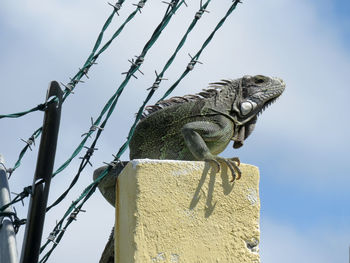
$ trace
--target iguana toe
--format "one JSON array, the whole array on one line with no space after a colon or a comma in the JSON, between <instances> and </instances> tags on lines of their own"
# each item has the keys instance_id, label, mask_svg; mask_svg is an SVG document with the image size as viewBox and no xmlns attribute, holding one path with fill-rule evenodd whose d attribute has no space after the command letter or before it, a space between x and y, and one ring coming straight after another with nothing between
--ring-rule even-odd
<instances>
[{"instance_id":1,"label":"iguana toe","mask_svg":"<svg viewBox=\"0 0 350 263\"><path fill-rule=\"evenodd\" d=\"M233 177L234 178L230 181L233 182L235 180L239 180L241 177L241 173L242 175L241 171L238 166L240 165L240 159L237 157L233 157L235 158L229 158L228 160L233 167L235 171L236 172L232 173ZM237 173L237 178L236 176ZM232 172L232 170L230 171Z\"/></svg>"},{"instance_id":2,"label":"iguana toe","mask_svg":"<svg viewBox=\"0 0 350 263\"><path fill-rule=\"evenodd\" d=\"M225 163L230 170L233 177L231 181L229 182L232 182L241 178L241 172L238 166L240 165L240 161L238 157L230 158L225 158L217 156L213 156L213 157L205 159L205 161L215 165L216 167L216 172L219 172L220 170L221 164L219 163Z\"/></svg>"},{"instance_id":3,"label":"iguana toe","mask_svg":"<svg viewBox=\"0 0 350 263\"><path fill-rule=\"evenodd\" d=\"M209 159L205 159L204 161L209 163L210 165L213 164L216 166L216 173L220 172L220 164L216 159L212 158L207 158Z\"/></svg>"},{"instance_id":4,"label":"iguana toe","mask_svg":"<svg viewBox=\"0 0 350 263\"><path fill-rule=\"evenodd\" d=\"M236 162L238 167L240 164L240 159L237 157L232 157L234 158L229 158L230 160Z\"/></svg>"}]
</instances>

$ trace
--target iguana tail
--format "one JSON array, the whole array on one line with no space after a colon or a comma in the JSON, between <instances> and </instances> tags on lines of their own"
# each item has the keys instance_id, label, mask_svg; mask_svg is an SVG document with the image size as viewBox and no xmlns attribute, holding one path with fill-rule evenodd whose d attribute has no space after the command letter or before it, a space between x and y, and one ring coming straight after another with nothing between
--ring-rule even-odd
<instances>
[{"instance_id":1,"label":"iguana tail","mask_svg":"<svg viewBox=\"0 0 350 263\"><path fill-rule=\"evenodd\" d=\"M112 263L116 262L114 260L114 226L113 228L107 243L101 257L99 263Z\"/></svg>"}]
</instances>

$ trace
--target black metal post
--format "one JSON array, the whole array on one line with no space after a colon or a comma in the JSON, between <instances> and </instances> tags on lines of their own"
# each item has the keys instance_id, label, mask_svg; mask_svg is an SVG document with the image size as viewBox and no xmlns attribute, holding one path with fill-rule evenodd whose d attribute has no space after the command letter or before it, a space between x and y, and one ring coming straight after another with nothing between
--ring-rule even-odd
<instances>
[{"instance_id":1,"label":"black metal post","mask_svg":"<svg viewBox=\"0 0 350 263\"><path fill-rule=\"evenodd\" d=\"M47 105L45 112L44 120L35 174L33 183L32 194L30 200L25 233L20 262L23 263L38 263L39 255L46 209L49 190L53 169L60 121L62 97L63 93L59 85L56 81L52 81L48 90L46 101L51 101ZM37 182L41 182L40 184L36 185ZM56 98L56 100L52 100L50 99Z\"/></svg>"}]
</instances>

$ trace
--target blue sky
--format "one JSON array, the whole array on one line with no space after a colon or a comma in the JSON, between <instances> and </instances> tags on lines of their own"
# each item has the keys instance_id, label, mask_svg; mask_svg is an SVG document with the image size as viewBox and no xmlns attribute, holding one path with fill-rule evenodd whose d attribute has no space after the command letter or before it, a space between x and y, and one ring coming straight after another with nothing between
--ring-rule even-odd
<instances>
[{"instance_id":1,"label":"blue sky","mask_svg":"<svg viewBox=\"0 0 350 263\"><path fill-rule=\"evenodd\" d=\"M261 175L260 187L261 207L261 236L260 251L263 263L288 262L347 262L350 241L350 179L348 170L349 158L349 89L348 78L350 71L350 3L346 1L265 0L261 1L246 1L237 8L201 56L202 65L198 65L172 94L179 95L198 92L209 83L224 78L236 78L248 74L261 74L282 77L288 85L281 98L260 116L255 130L242 149L235 151L229 146L222 156L240 156L242 162L259 166ZM111 10L107 4L94 1L54 1L43 3L36 1L3 1L0 5L0 69L2 97L0 114L21 111L43 102L48 84L51 80L68 82L81 66L90 52L101 27ZM162 1L149 1L144 9L100 58L91 70L89 80L77 86L75 93L68 98L63 108L59 143L57 151L56 167L66 160L81 140L81 134L89 129L90 117L96 117L104 104L121 82L121 73L129 68L127 60L139 53L165 11ZM87 169L65 202L47 215L44 239L67 207L91 181L92 171L106 161L110 161L125 139L134 115L154 80L154 69L160 71L200 4L191 1L188 8L180 8L154 47L149 53L141 70L146 74L137 80L132 79L120 99L119 103L100 140L92 160L94 167ZM102 250L114 220L113 210L97 193L86 206L87 213L80 216L78 223L72 225L48 262L61 262L78 257L87 262L96 262ZM211 2L209 14L205 14L172 67L165 75L168 79L155 95L154 101L179 77L189 60L187 53L194 54L225 12L232 1ZM2 119L0 149L9 167L13 165L23 145L19 138L27 138L42 122L42 113L33 113L19 119ZM19 192L26 186L32 184L37 147L26 155L21 166L10 181L12 191ZM67 187L80 161L76 160L52 183L49 204ZM134 7L127 0L119 16L115 19L106 35L106 40ZM19 215L25 218L27 207L16 206ZM19 247L23 234L23 229L18 236ZM83 252L81 247L88 248Z\"/></svg>"}]
</instances>

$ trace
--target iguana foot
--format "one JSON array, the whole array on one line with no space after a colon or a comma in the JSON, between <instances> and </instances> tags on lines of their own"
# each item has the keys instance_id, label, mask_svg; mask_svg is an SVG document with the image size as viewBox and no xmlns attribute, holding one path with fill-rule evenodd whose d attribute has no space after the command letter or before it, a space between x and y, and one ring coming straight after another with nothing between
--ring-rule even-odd
<instances>
[{"instance_id":1,"label":"iguana foot","mask_svg":"<svg viewBox=\"0 0 350 263\"><path fill-rule=\"evenodd\" d=\"M233 177L231 181L229 182L232 182L241 178L241 172L238 166L240 165L240 161L238 157L230 158L225 158L217 156L213 156L212 158L208 158L203 161L205 161L215 165L218 173L220 170L221 164L219 163L225 163L228 167L230 170Z\"/></svg>"}]
</instances>

